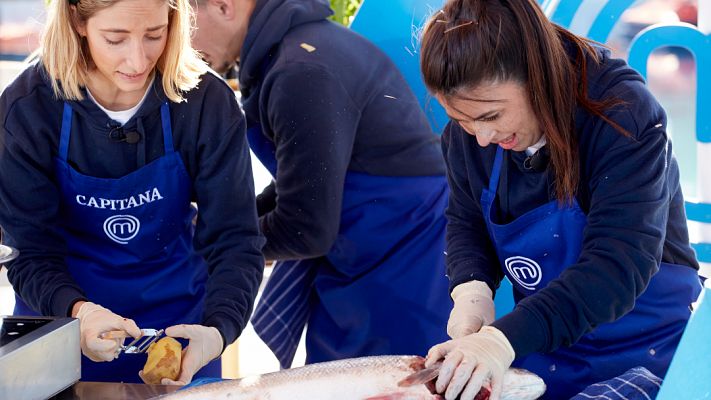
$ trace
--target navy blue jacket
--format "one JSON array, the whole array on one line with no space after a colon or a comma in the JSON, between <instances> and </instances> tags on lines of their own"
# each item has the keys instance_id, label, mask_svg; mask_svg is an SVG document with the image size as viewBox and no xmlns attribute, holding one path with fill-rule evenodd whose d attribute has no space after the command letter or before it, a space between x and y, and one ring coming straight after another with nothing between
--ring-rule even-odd
<instances>
[{"instance_id":1,"label":"navy blue jacket","mask_svg":"<svg viewBox=\"0 0 711 400\"><path fill-rule=\"evenodd\" d=\"M519 357L534 352L548 352L573 343L600 324L616 320L632 309L636 298L643 292L662 261L699 269L689 242L678 168L666 131L666 114L645 86L642 77L620 60L610 58L607 51L601 51L602 63L599 67L589 64L588 87L592 99L616 98L627 102L605 114L632 135L627 138L602 120L579 107L575 116L575 132L579 141L579 162L581 174L576 198L588 218L579 260L545 288L519 302L514 311L491 324L504 332ZM452 287L473 279L484 281L492 288L498 287L503 273L485 225L480 204L482 189L488 185L497 145L482 147L456 123L450 122L443 136L443 150L447 164L451 195L448 209L447 264ZM506 223L554 199L551 170L537 172L523 168L526 153L506 151L492 219L498 223Z\"/></svg>"},{"instance_id":2,"label":"navy blue jacket","mask_svg":"<svg viewBox=\"0 0 711 400\"><path fill-rule=\"evenodd\" d=\"M325 19L332 13L326 0L259 0L252 16L240 58L240 86L249 128L260 124L264 135L275 144L278 167L273 196L260 196L260 224L267 239L263 254L269 259L300 259L321 256L327 253L338 234L345 174L349 171L388 176L421 176L444 175L445 169L438 143L440 138L433 133L415 97L394 64L379 49L359 35Z\"/></svg>"},{"instance_id":3,"label":"navy blue jacket","mask_svg":"<svg viewBox=\"0 0 711 400\"><path fill-rule=\"evenodd\" d=\"M193 247L207 262L209 275L203 324L218 328L227 344L235 340L246 325L262 275L263 261L261 250L264 240L258 229L250 158L245 137L245 124L233 94L227 85L214 75L204 74L198 87L185 94L187 102L169 103L174 144L193 182L192 200L200 207ZM6 242L20 250L20 257L8 265L8 276L14 288L28 305L43 315L66 316L76 301L86 299L82 290L72 278L65 263L66 244L58 230L60 195L55 177L53 159L58 152L63 102L55 99L42 66L36 64L26 69L0 96L0 115L3 119L0 134L0 221ZM74 114L68 160L75 169L84 174L101 178L118 178L134 171L164 154L160 113L160 105L166 100L159 75L154 81L153 89L134 117L124 125L124 131L137 131L142 138L136 145L109 139L110 125L116 125L91 99L71 102Z\"/></svg>"}]
</instances>

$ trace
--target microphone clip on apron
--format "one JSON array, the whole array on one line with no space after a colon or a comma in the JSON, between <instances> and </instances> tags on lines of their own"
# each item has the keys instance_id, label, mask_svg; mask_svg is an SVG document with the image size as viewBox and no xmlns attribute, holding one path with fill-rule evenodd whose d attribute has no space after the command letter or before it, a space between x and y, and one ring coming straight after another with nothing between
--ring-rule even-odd
<instances>
[{"instance_id":1,"label":"microphone clip on apron","mask_svg":"<svg viewBox=\"0 0 711 400\"><path fill-rule=\"evenodd\" d=\"M575 344L548 354L535 353L515 360L514 366L530 370L543 378L548 388L544 399L568 399L592 384L620 375L633 367L644 366L660 378L664 376L690 314L689 306L699 295L701 288L699 277L694 269L684 266L661 263L660 270L651 280L646 290L637 300L633 310L616 321L598 326L594 331L585 335ZM563 207L555 200L528 212L507 224L498 224L491 219L503 160L503 149L498 147L488 188L483 190L481 204L487 227L504 272L512 283L516 300L534 294L560 275L567 267L577 262L580 254L587 218L575 200L571 206Z\"/></svg>"},{"instance_id":2,"label":"microphone clip on apron","mask_svg":"<svg viewBox=\"0 0 711 400\"><path fill-rule=\"evenodd\" d=\"M192 183L180 155L174 150L168 103L164 103L160 106L164 155L131 173L116 179L91 177L76 171L68 162L73 112L69 104L65 102L63 114L58 156L55 160L56 175L61 194L60 228L67 243L67 265L71 274L86 294L88 299L124 317L134 319L139 327L160 329L176 324L194 324L200 322L203 310L207 270L204 260L195 253L192 246L194 209L190 203ZM109 362L93 362L82 355L82 381L116 381L142 383L138 375L146 360L146 354L122 354L119 358ZM220 376L219 359L209 364L195 376ZM14 314L37 315L18 298Z\"/></svg>"},{"instance_id":3,"label":"microphone clip on apron","mask_svg":"<svg viewBox=\"0 0 711 400\"><path fill-rule=\"evenodd\" d=\"M449 196L445 176L421 177L387 177L350 172L346 175L338 238L326 256L310 259L277 262L251 320L255 330L276 355L282 368L290 367L304 328L308 324L306 339L307 363L371 355L396 354L424 354L433 345L447 340L446 321L451 309L443 256L445 225L444 210ZM248 128L248 137L251 148L275 178L277 173L274 144L264 135L260 125Z\"/></svg>"}]
</instances>

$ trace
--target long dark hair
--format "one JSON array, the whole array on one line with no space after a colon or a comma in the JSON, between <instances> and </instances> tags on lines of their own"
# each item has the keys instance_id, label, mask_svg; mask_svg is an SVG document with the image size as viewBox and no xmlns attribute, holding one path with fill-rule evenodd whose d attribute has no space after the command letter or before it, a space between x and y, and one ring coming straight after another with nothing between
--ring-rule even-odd
<instances>
[{"instance_id":1,"label":"long dark hair","mask_svg":"<svg viewBox=\"0 0 711 400\"><path fill-rule=\"evenodd\" d=\"M590 42L549 21L534 0L449 0L441 11L434 14L428 22L423 34L421 49L421 68L426 86L433 93L447 97L487 81L514 81L525 85L534 114L538 116L541 128L547 138L555 180L556 197L561 202L573 200L579 180L578 148L574 125L575 108L580 106L609 123L623 134L629 134L603 114L608 108L623 103L615 99L595 101L588 98L586 77L588 57L598 64L599 58ZM571 45L576 56L572 60L564 46L565 41Z\"/></svg>"}]
</instances>

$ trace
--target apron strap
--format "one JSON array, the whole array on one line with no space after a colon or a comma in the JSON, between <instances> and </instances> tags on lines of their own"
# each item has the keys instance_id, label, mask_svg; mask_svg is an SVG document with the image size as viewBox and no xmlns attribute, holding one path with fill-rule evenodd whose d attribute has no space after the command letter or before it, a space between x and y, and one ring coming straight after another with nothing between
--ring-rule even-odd
<instances>
[{"instance_id":1,"label":"apron strap","mask_svg":"<svg viewBox=\"0 0 711 400\"><path fill-rule=\"evenodd\" d=\"M171 123L170 120L170 114L168 104L169 103L165 102L161 106L161 116L163 132L164 150L166 155L174 152Z\"/></svg>"},{"instance_id":2,"label":"apron strap","mask_svg":"<svg viewBox=\"0 0 711 400\"><path fill-rule=\"evenodd\" d=\"M497 150L493 167L492 175L490 179L489 186L489 191L492 193L496 193L498 185L503 157L503 148L497 145Z\"/></svg>"},{"instance_id":3,"label":"apron strap","mask_svg":"<svg viewBox=\"0 0 711 400\"><path fill-rule=\"evenodd\" d=\"M277 169L277 161L275 157L275 145L266 137L264 135L261 128L261 124L257 124L247 129L247 138L250 147L262 163L272 175L274 177L276 177Z\"/></svg>"},{"instance_id":4,"label":"apron strap","mask_svg":"<svg viewBox=\"0 0 711 400\"><path fill-rule=\"evenodd\" d=\"M276 152L275 144L263 134L261 123L254 123L247 119L248 130L247 128L247 138L250 148L260 161L271 174L273 178L276 178L278 164L275 156ZM262 78L266 75L270 67L274 60L273 54L270 54L262 60L261 70Z\"/></svg>"},{"instance_id":5,"label":"apron strap","mask_svg":"<svg viewBox=\"0 0 711 400\"><path fill-rule=\"evenodd\" d=\"M72 122L72 117L73 111L68 102L64 102L64 107L63 112L59 146L59 156L62 161L67 161L69 142L70 135Z\"/></svg>"}]
</instances>

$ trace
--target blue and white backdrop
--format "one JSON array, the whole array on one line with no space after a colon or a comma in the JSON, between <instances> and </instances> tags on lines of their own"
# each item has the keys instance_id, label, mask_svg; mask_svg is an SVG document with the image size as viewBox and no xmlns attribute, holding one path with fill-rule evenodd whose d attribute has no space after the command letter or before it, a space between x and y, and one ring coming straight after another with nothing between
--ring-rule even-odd
<instances>
[{"instance_id":1,"label":"blue and white backdrop","mask_svg":"<svg viewBox=\"0 0 711 400\"><path fill-rule=\"evenodd\" d=\"M624 58L649 81L650 88L667 110L670 119L669 132L673 138L675 153L680 163L683 187L687 201L686 207L693 245L702 264L702 275L711 277L711 36L711 0L537 0L551 20L581 35L611 46L616 56ZM393 58L415 90L435 129L441 130L446 122L446 116L435 100L427 95L419 74L418 57L419 37L426 18L441 7L444 0L365 0L351 27L372 40ZM681 21L669 4L695 13L696 25ZM653 58L655 67L648 69L648 65Z\"/></svg>"}]
</instances>

